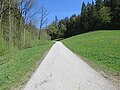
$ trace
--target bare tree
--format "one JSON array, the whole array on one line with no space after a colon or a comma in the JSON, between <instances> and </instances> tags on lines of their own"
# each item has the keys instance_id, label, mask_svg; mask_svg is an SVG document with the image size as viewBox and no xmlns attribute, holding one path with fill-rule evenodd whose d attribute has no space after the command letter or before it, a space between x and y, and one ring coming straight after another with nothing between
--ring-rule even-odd
<instances>
[{"instance_id":1,"label":"bare tree","mask_svg":"<svg viewBox=\"0 0 120 90\"><path fill-rule=\"evenodd\" d=\"M47 19L48 14L47 9L44 8L44 6L41 7L40 16L40 26L39 35L38 39L40 40L40 39L42 28L44 25L45 23L46 25L47 21L48 17Z\"/></svg>"},{"instance_id":2,"label":"bare tree","mask_svg":"<svg viewBox=\"0 0 120 90\"><path fill-rule=\"evenodd\" d=\"M36 5L35 0L20 0L20 7L19 5L21 16L21 22L20 20L21 24L23 23L22 20L22 16L24 16L25 22L23 26L23 30L24 34L23 39L23 47L25 47L26 35L26 24L30 22L30 19L36 15L39 10L39 9L33 11L34 8L38 6L34 6ZM31 11L32 11L32 12L31 13Z\"/></svg>"}]
</instances>

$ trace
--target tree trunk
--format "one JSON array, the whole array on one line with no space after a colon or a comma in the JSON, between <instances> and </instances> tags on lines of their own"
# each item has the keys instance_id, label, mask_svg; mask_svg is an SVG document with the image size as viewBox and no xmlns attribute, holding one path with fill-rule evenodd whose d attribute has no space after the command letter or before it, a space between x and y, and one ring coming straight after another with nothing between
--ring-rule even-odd
<instances>
[{"instance_id":1,"label":"tree trunk","mask_svg":"<svg viewBox=\"0 0 120 90\"><path fill-rule=\"evenodd\" d=\"M1 41L3 45L3 33L2 20L3 16L1 13L0 17L0 28L1 32L0 30L1 36ZM0 14L1 12L2 13L4 6L4 0L1 5L1 9Z\"/></svg>"},{"instance_id":2,"label":"tree trunk","mask_svg":"<svg viewBox=\"0 0 120 90\"><path fill-rule=\"evenodd\" d=\"M16 38L15 37L16 30L15 29L15 23L14 12L11 18L11 28L12 26L11 32L12 30L11 34L12 38L12 42L11 43L13 47L15 43L14 42Z\"/></svg>"},{"instance_id":3,"label":"tree trunk","mask_svg":"<svg viewBox=\"0 0 120 90\"><path fill-rule=\"evenodd\" d=\"M41 37L41 33L42 25L40 25L39 37L38 39L40 40L41 39L40 35Z\"/></svg>"},{"instance_id":4,"label":"tree trunk","mask_svg":"<svg viewBox=\"0 0 120 90\"><path fill-rule=\"evenodd\" d=\"M1 4L1 8L0 6L1 10L0 13L2 13L4 6L4 0ZM1 26L2 18L2 14L0 14L0 24Z\"/></svg>"},{"instance_id":5,"label":"tree trunk","mask_svg":"<svg viewBox=\"0 0 120 90\"><path fill-rule=\"evenodd\" d=\"M26 33L25 35L26 31L26 26L24 24L24 29L23 34L24 32L23 42L23 46L25 49L25 43L26 39L25 41L26 37Z\"/></svg>"},{"instance_id":6,"label":"tree trunk","mask_svg":"<svg viewBox=\"0 0 120 90\"><path fill-rule=\"evenodd\" d=\"M11 4L10 0L9 1L9 43L11 46L12 42L12 33L11 20Z\"/></svg>"},{"instance_id":7,"label":"tree trunk","mask_svg":"<svg viewBox=\"0 0 120 90\"><path fill-rule=\"evenodd\" d=\"M24 49L25 47L26 42L25 44L26 38L26 22L24 24L24 28L22 29L24 29L23 33L24 33L23 41L23 45ZM27 16L26 18L26 11L25 13L25 19L26 21Z\"/></svg>"}]
</instances>

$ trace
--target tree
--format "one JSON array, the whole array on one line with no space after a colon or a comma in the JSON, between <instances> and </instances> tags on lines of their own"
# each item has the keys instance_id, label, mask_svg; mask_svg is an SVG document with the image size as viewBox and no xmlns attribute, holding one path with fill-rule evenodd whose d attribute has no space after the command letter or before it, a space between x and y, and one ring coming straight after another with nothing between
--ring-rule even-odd
<instances>
[{"instance_id":1,"label":"tree","mask_svg":"<svg viewBox=\"0 0 120 90\"><path fill-rule=\"evenodd\" d=\"M0 3L0 36L2 37L0 37L2 44L3 42L3 35L2 22L3 14L2 14L4 7L4 0L2 0Z\"/></svg>"},{"instance_id":2,"label":"tree","mask_svg":"<svg viewBox=\"0 0 120 90\"><path fill-rule=\"evenodd\" d=\"M105 5L104 4L103 0L96 0L96 6L95 4L96 8L97 12L96 11L97 17L96 16L97 20L96 18L97 27L101 27L101 22L102 24L100 17L100 13L99 13L101 8Z\"/></svg>"},{"instance_id":3,"label":"tree","mask_svg":"<svg viewBox=\"0 0 120 90\"><path fill-rule=\"evenodd\" d=\"M38 39L40 40L40 39L42 28L44 25L45 23L46 25L47 21L48 17L47 19L48 14L47 9L44 8L44 6L42 6L40 12L40 26L39 35Z\"/></svg>"},{"instance_id":4,"label":"tree","mask_svg":"<svg viewBox=\"0 0 120 90\"><path fill-rule=\"evenodd\" d=\"M65 27L66 30L64 32L64 38L66 38L70 36L71 36L71 31L72 27L70 22L71 22L69 18L67 17L65 17L64 21L66 25L65 24L66 28Z\"/></svg>"},{"instance_id":5,"label":"tree","mask_svg":"<svg viewBox=\"0 0 120 90\"><path fill-rule=\"evenodd\" d=\"M0 3L0 14L1 12L0 17L0 25L1 27L2 17L3 15L2 14L4 7L4 1L2 0Z\"/></svg>"},{"instance_id":6,"label":"tree","mask_svg":"<svg viewBox=\"0 0 120 90\"><path fill-rule=\"evenodd\" d=\"M1 0L0 3L0 16L4 13L9 9L9 6L5 7L4 8L6 1L6 0ZM7 2L8 2L9 1L7 1Z\"/></svg>"},{"instance_id":7,"label":"tree","mask_svg":"<svg viewBox=\"0 0 120 90\"><path fill-rule=\"evenodd\" d=\"M48 26L48 33L51 37L52 40L57 38L58 34L57 36L58 29L56 27L56 23L54 21L51 23L52 24Z\"/></svg>"},{"instance_id":8,"label":"tree","mask_svg":"<svg viewBox=\"0 0 120 90\"><path fill-rule=\"evenodd\" d=\"M92 24L93 23L92 20L93 20L92 15L92 6L88 1L87 6L87 10L88 22L88 31L91 30Z\"/></svg>"},{"instance_id":9,"label":"tree","mask_svg":"<svg viewBox=\"0 0 120 90\"><path fill-rule=\"evenodd\" d=\"M55 16L55 20L56 28L58 28L58 22L59 24L57 16Z\"/></svg>"},{"instance_id":10,"label":"tree","mask_svg":"<svg viewBox=\"0 0 120 90\"><path fill-rule=\"evenodd\" d=\"M26 37L26 26L31 20L32 18L33 20L33 16L34 18L36 14L40 11L40 7L38 7L36 2L34 1L36 0L20 0L19 3L20 15L21 13L20 20L20 26L22 27L23 31L23 43L22 47L26 47L26 40L27 42ZM24 15L24 19L23 17Z\"/></svg>"},{"instance_id":11,"label":"tree","mask_svg":"<svg viewBox=\"0 0 120 90\"><path fill-rule=\"evenodd\" d=\"M118 0L110 0L110 4L111 14L113 17L112 19L113 23L120 23L120 1Z\"/></svg>"},{"instance_id":12,"label":"tree","mask_svg":"<svg viewBox=\"0 0 120 90\"><path fill-rule=\"evenodd\" d=\"M111 19L110 13L111 15L109 8L104 6L100 9L100 18L102 23L108 23L112 20Z\"/></svg>"},{"instance_id":13,"label":"tree","mask_svg":"<svg viewBox=\"0 0 120 90\"><path fill-rule=\"evenodd\" d=\"M13 45L13 41L11 40L13 40L12 35L13 34L12 31L12 21L13 23L12 18L12 9L11 11L12 7L11 4L12 6L11 2L12 4L11 0L9 0L9 42L10 46Z\"/></svg>"},{"instance_id":14,"label":"tree","mask_svg":"<svg viewBox=\"0 0 120 90\"><path fill-rule=\"evenodd\" d=\"M64 20L60 20L62 21L59 21L59 27L58 34L58 38L64 38L65 37L64 34L66 30L66 22Z\"/></svg>"},{"instance_id":15,"label":"tree","mask_svg":"<svg viewBox=\"0 0 120 90\"><path fill-rule=\"evenodd\" d=\"M103 0L96 0L96 8L98 11L99 13L99 10L103 7L104 3L103 5Z\"/></svg>"},{"instance_id":16,"label":"tree","mask_svg":"<svg viewBox=\"0 0 120 90\"><path fill-rule=\"evenodd\" d=\"M89 27L90 25L89 29L93 31L93 30L97 29L98 23L99 23L98 20L98 15L97 10L95 6L94 2L92 2L91 6L90 19L89 25L90 23Z\"/></svg>"},{"instance_id":17,"label":"tree","mask_svg":"<svg viewBox=\"0 0 120 90\"><path fill-rule=\"evenodd\" d=\"M87 8L84 2L83 2L82 6L81 15L81 26L82 32L86 32L88 28L88 21Z\"/></svg>"},{"instance_id":18,"label":"tree","mask_svg":"<svg viewBox=\"0 0 120 90\"><path fill-rule=\"evenodd\" d=\"M24 27L23 25L24 29L23 27L24 32L23 45L24 48L25 46L26 42L25 44L26 40L26 25L28 20L27 15L30 10L32 6L31 0L25 0L23 4L24 6L23 13L22 13L24 16L25 20Z\"/></svg>"}]
</instances>

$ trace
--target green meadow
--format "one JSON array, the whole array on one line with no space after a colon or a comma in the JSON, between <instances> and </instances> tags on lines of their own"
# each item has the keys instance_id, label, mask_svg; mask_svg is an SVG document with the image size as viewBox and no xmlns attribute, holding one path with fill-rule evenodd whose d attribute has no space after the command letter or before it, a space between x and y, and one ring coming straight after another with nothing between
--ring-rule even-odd
<instances>
[{"instance_id":1,"label":"green meadow","mask_svg":"<svg viewBox=\"0 0 120 90\"><path fill-rule=\"evenodd\" d=\"M115 73L120 74L120 31L114 30L110 31L101 31L91 32L79 35L66 39L62 41L65 45L75 53L86 59L87 62L92 64L99 69L103 69L101 70L106 71L110 73Z\"/></svg>"}]
</instances>

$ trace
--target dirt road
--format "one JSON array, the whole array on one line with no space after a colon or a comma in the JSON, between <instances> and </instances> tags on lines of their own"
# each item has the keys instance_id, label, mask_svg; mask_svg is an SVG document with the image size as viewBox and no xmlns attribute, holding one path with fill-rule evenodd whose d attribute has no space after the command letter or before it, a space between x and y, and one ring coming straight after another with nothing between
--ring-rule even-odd
<instances>
[{"instance_id":1,"label":"dirt road","mask_svg":"<svg viewBox=\"0 0 120 90\"><path fill-rule=\"evenodd\" d=\"M25 90L119 90L114 86L88 65L76 55L73 53L68 49L60 42L56 42L53 46L48 54L36 71L28 82L24 89Z\"/></svg>"}]
</instances>

